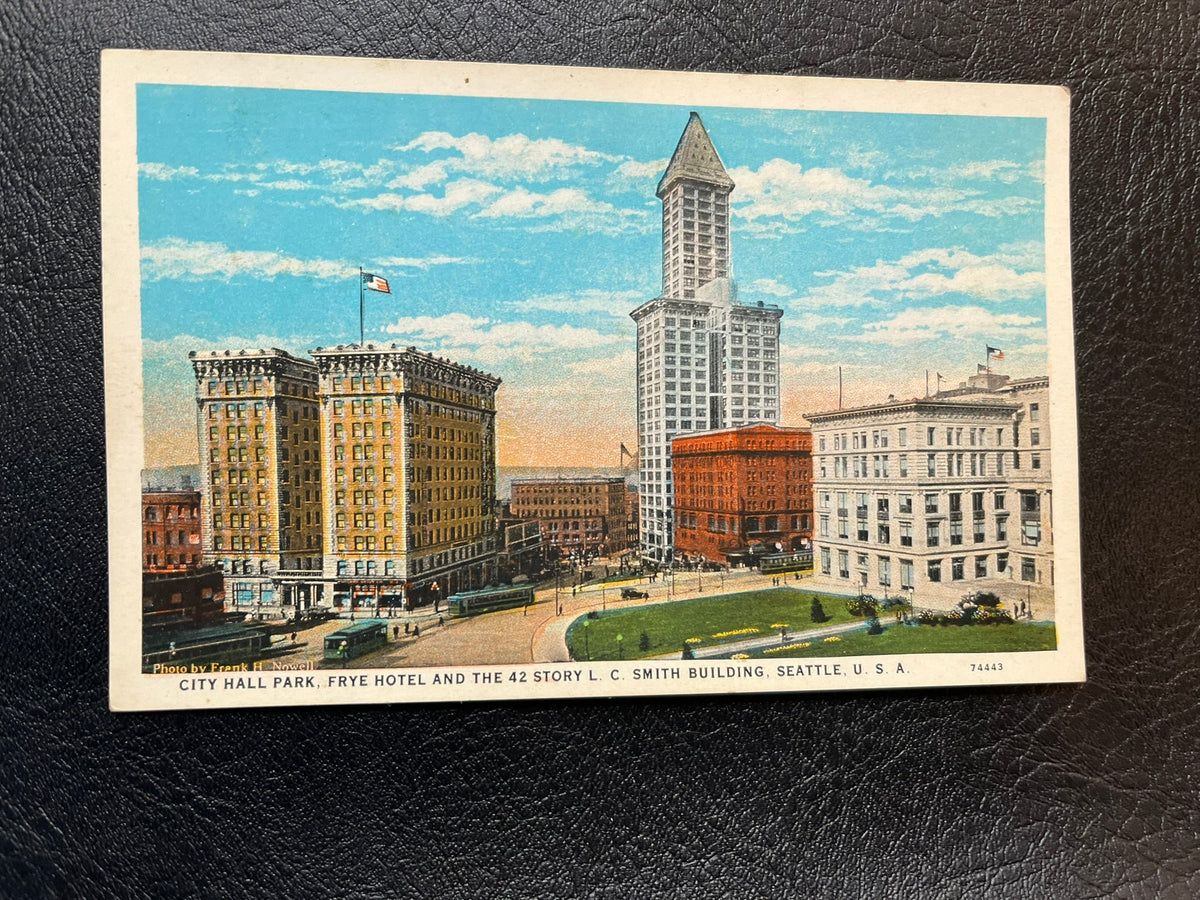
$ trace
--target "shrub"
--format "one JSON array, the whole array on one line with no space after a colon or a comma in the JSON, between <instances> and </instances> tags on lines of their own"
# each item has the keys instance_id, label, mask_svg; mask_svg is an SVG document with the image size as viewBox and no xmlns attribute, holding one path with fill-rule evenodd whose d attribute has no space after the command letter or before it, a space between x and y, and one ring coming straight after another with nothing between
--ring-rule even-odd
<instances>
[{"instance_id":1,"label":"shrub","mask_svg":"<svg viewBox=\"0 0 1200 900\"><path fill-rule=\"evenodd\" d=\"M878 617L876 616L872 616L869 621L869 626L866 632L871 635L879 635L885 632Z\"/></svg>"},{"instance_id":2,"label":"shrub","mask_svg":"<svg viewBox=\"0 0 1200 900\"><path fill-rule=\"evenodd\" d=\"M876 615L877 611L877 604L875 599L870 595L860 595L859 597L849 598L847 601L847 608L851 615L864 617Z\"/></svg>"},{"instance_id":3,"label":"shrub","mask_svg":"<svg viewBox=\"0 0 1200 900\"><path fill-rule=\"evenodd\" d=\"M828 621L830 617L825 612L819 599L814 596L811 603L811 611L810 615L812 623L822 623Z\"/></svg>"},{"instance_id":4,"label":"shrub","mask_svg":"<svg viewBox=\"0 0 1200 900\"><path fill-rule=\"evenodd\" d=\"M682 660L694 660L695 658L694 654L690 645L686 641L683 645L682 654Z\"/></svg>"},{"instance_id":5,"label":"shrub","mask_svg":"<svg viewBox=\"0 0 1200 900\"><path fill-rule=\"evenodd\" d=\"M980 592L975 595L974 601L977 606L991 608L997 607L1001 601L1000 597L994 593L990 592Z\"/></svg>"},{"instance_id":6,"label":"shrub","mask_svg":"<svg viewBox=\"0 0 1200 900\"><path fill-rule=\"evenodd\" d=\"M643 652L650 650L651 645L648 635L645 631L642 631L639 640L639 650Z\"/></svg>"}]
</instances>

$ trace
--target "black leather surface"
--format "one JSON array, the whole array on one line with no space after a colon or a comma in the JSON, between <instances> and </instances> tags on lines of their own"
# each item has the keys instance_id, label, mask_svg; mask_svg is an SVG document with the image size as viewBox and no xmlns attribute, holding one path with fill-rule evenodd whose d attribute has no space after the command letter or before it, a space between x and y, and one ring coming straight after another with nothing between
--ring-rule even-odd
<instances>
[{"instance_id":1,"label":"black leather surface","mask_svg":"<svg viewBox=\"0 0 1200 900\"><path fill-rule=\"evenodd\" d=\"M1025 3L667 2L216 3L58 3L12 0L0 6L0 206L3 210L0 562L0 896L650 897L751 896L1067 897L1200 895L1200 657L1198 428L1197 127L1200 6L1193 2ZM1074 91L1072 175L1088 684L1083 686L764 698L296 710L115 716L107 712L105 506L98 188L98 51L104 46L262 51L879 77L1065 83Z\"/></svg>"}]
</instances>

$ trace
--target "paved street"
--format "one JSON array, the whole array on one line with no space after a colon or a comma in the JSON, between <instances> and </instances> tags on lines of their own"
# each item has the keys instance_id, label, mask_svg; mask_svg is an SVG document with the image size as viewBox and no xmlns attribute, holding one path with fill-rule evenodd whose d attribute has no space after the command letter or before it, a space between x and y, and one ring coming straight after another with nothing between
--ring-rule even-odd
<instances>
[{"instance_id":1,"label":"paved street","mask_svg":"<svg viewBox=\"0 0 1200 900\"><path fill-rule=\"evenodd\" d=\"M747 570L736 570L730 573L686 573L676 576L673 587L670 578L649 583L644 579L633 579L604 586L588 585L573 598L569 587L558 592L563 614L556 615L554 587L537 591L534 606L503 611L462 619L444 618L442 625L430 607L388 619L390 644L382 651L348 662L347 668L378 668L416 666L478 665L568 661L565 634L572 620L590 611L771 587L772 579ZM297 633L298 648L275 657L277 664L288 665L309 662L322 665L324 637L350 623L346 618L327 621ZM647 600L621 600L621 587L634 587L651 595ZM420 637L405 636L404 623L421 628ZM399 640L392 640L392 628L400 626Z\"/></svg>"},{"instance_id":2,"label":"paved street","mask_svg":"<svg viewBox=\"0 0 1200 900\"><path fill-rule=\"evenodd\" d=\"M589 585L572 597L570 587L558 591L562 614L556 614L554 587L538 590L532 606L461 619L441 617L428 607L388 619L389 642L386 649L349 662L347 668L423 667L465 665L489 665L567 661L566 632L572 621L589 611L679 600L773 587L773 579L751 570L735 570L729 573L676 574L673 587L669 577L649 584L645 578L601 585ZM324 665L324 637L351 623L348 618L334 619L297 631L297 646L274 657L277 664L290 666L302 663ZM777 636L748 639L745 648L733 644L697 651L697 657L719 656L779 641ZM651 595L647 600L621 600L621 587L634 587ZM859 623L814 630L812 637L821 637L861 627ZM826 586L809 577L798 583L790 575L782 583L816 590ZM404 624L420 628L420 637L404 634ZM790 641L809 639L804 633L789 634ZM400 629L398 638L393 637L395 627Z\"/></svg>"}]
</instances>

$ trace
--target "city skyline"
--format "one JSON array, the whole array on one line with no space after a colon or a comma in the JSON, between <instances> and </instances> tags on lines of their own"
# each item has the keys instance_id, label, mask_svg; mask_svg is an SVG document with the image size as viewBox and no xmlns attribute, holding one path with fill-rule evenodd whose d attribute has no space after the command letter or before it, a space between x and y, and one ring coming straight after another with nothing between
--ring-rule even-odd
<instances>
[{"instance_id":1,"label":"city skyline","mask_svg":"<svg viewBox=\"0 0 1200 900\"><path fill-rule=\"evenodd\" d=\"M498 375L500 465L609 465L636 436L635 329L627 313L661 291L660 212L654 190L690 110L679 106L143 85L139 89L139 199L147 467L195 462L195 409L188 350L276 346L301 356L317 346L358 343L358 266L390 280L392 295L367 294L366 341L411 346ZM742 300L783 306L781 349L782 425L802 424L801 413L837 406L839 366L846 406L924 392L925 368L944 374L950 387L973 373L988 344L1004 348L1003 370L1018 377L1046 373L1044 257L1044 120L697 107L733 180L731 257Z\"/></svg>"}]
</instances>

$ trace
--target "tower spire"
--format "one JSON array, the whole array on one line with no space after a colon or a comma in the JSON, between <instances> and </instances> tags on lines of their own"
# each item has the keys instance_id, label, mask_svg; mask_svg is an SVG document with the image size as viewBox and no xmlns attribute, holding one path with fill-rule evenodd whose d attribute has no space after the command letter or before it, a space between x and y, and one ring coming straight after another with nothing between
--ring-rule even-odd
<instances>
[{"instance_id":1,"label":"tower spire","mask_svg":"<svg viewBox=\"0 0 1200 900\"><path fill-rule=\"evenodd\" d=\"M694 300L699 289L715 280L728 278L730 262L729 247L729 196L734 186L698 114L692 111L673 155L659 183L656 194L662 202L663 242L663 296Z\"/></svg>"},{"instance_id":2,"label":"tower spire","mask_svg":"<svg viewBox=\"0 0 1200 900\"><path fill-rule=\"evenodd\" d=\"M692 111L672 157L659 183L656 194L662 200L677 181L684 180L695 181L732 191L734 184L723 164L698 113Z\"/></svg>"}]
</instances>

